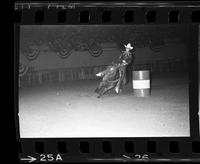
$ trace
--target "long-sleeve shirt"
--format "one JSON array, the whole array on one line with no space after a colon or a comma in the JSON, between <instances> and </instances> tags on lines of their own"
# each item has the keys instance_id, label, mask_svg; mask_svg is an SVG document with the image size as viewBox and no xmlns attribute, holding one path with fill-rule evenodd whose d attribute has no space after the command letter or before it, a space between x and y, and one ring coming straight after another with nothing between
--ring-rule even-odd
<instances>
[{"instance_id":1,"label":"long-sleeve shirt","mask_svg":"<svg viewBox=\"0 0 200 164\"><path fill-rule=\"evenodd\" d=\"M122 53L119 59L120 61L120 63L126 63L126 65L130 64L132 60L132 57L131 52L123 51L122 52Z\"/></svg>"}]
</instances>

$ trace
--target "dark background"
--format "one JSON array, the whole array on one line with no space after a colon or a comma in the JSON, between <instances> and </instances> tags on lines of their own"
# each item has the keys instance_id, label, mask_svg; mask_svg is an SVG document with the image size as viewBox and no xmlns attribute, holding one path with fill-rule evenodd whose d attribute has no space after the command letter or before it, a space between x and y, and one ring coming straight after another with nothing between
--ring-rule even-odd
<instances>
[{"instance_id":1,"label":"dark background","mask_svg":"<svg viewBox=\"0 0 200 164\"><path fill-rule=\"evenodd\" d=\"M185 71L188 69L189 39L189 26L185 25L132 25L120 26L106 25L80 26L82 25L72 26L68 25L58 26L51 25L47 26L44 25L36 26L21 26L20 31L20 82L21 86L28 86L62 81L61 75L66 80L96 79L95 73L102 70L113 61L116 61L124 49L124 44L131 43L134 48L132 52L134 59L132 63L128 68L129 75L131 75L132 70L145 69L160 73L167 72Z\"/></svg>"}]
</instances>

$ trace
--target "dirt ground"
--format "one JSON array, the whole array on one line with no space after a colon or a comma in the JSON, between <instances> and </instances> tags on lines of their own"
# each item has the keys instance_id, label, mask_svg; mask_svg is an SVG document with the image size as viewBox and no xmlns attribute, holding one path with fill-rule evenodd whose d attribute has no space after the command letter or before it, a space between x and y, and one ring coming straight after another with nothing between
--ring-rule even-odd
<instances>
[{"instance_id":1,"label":"dirt ground","mask_svg":"<svg viewBox=\"0 0 200 164\"><path fill-rule=\"evenodd\" d=\"M19 92L19 110L20 132L21 138L43 138L82 137L170 137L189 136L189 95L187 74L183 73L167 73L163 74L156 74L152 76L152 89L151 96L146 98L138 98L133 95L131 80L123 89L123 92L118 95L112 90L101 98L99 100L94 92L94 91L101 80L87 80L66 82L61 84L52 84L29 88L22 88Z\"/></svg>"}]
</instances>

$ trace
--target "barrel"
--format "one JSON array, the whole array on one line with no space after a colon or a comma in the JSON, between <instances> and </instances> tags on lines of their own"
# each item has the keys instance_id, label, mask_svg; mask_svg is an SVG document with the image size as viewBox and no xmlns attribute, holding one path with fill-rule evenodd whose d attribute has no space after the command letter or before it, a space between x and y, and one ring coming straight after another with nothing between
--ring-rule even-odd
<instances>
[{"instance_id":1,"label":"barrel","mask_svg":"<svg viewBox=\"0 0 200 164\"><path fill-rule=\"evenodd\" d=\"M139 97L146 97L150 96L151 92L150 87L150 71L148 70L134 70L132 75L133 75L132 78L132 82L133 92L134 96Z\"/></svg>"}]
</instances>

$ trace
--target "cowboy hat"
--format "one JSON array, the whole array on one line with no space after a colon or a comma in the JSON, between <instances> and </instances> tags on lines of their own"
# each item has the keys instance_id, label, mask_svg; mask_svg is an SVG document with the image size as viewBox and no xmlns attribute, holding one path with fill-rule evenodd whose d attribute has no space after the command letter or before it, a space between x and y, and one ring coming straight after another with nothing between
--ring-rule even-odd
<instances>
[{"instance_id":1,"label":"cowboy hat","mask_svg":"<svg viewBox=\"0 0 200 164\"><path fill-rule=\"evenodd\" d=\"M132 50L133 48L129 42L128 44L123 46L126 46L124 47L129 49Z\"/></svg>"}]
</instances>

